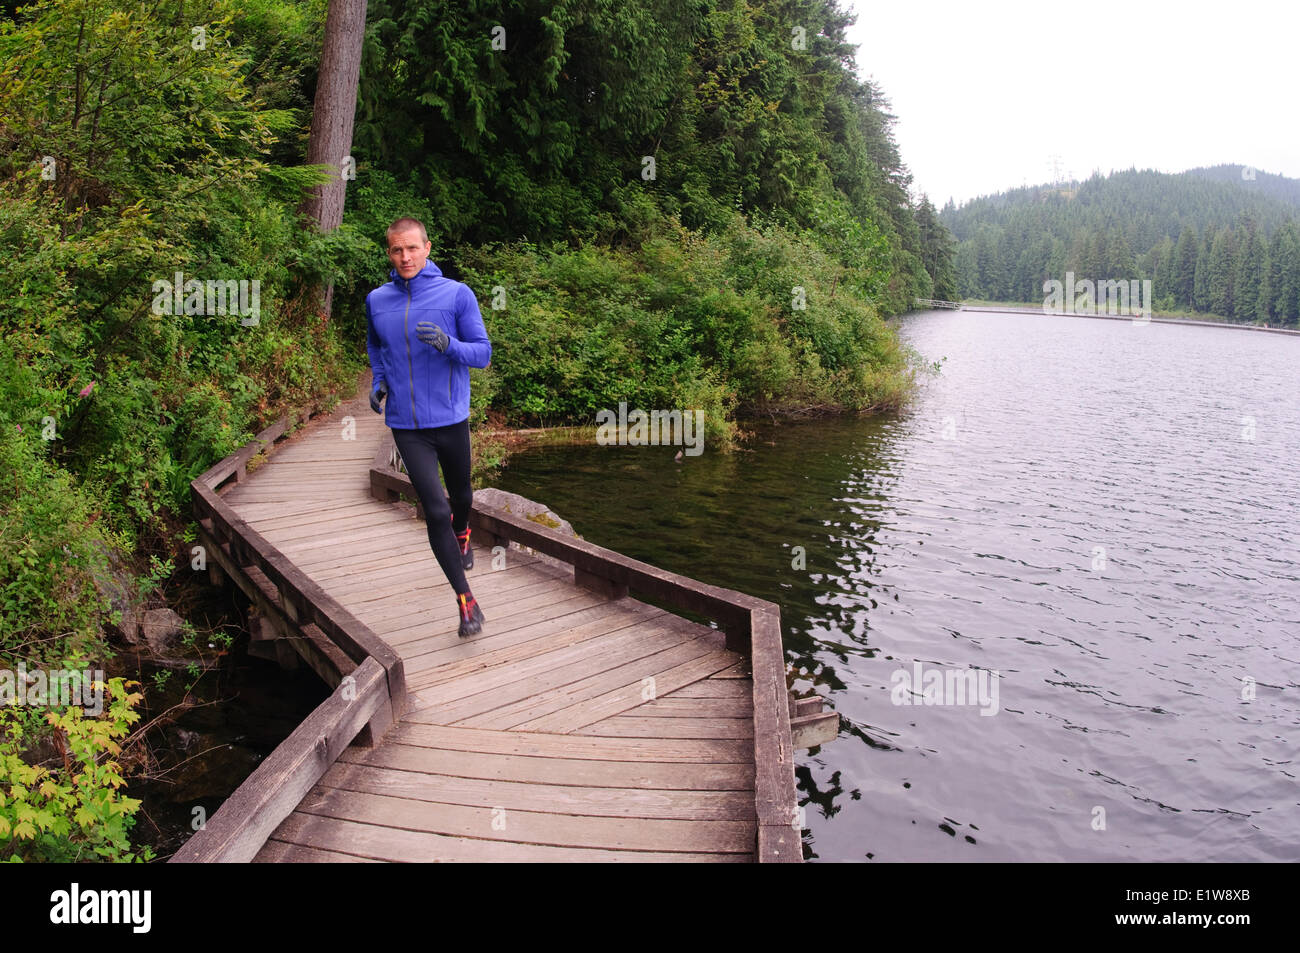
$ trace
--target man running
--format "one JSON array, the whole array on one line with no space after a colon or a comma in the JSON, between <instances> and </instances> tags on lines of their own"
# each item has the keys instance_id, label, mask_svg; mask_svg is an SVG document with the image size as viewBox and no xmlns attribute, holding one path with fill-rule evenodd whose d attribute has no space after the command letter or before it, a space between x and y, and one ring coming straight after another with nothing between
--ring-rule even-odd
<instances>
[{"instance_id":1,"label":"man running","mask_svg":"<svg viewBox=\"0 0 1300 953\"><path fill-rule=\"evenodd\" d=\"M491 358L491 347L474 294L466 284L448 279L428 257L431 247L424 224L414 218L398 218L387 230L388 256L393 266L390 281L366 295L367 345L373 376L370 404L376 413L385 412L381 402L387 398L385 418L423 508L430 546L457 597L460 637L478 633L485 618L472 594L464 571L473 565L468 518L471 507L469 413L470 383L468 367L487 367ZM438 477L439 463L451 498L449 503Z\"/></svg>"}]
</instances>

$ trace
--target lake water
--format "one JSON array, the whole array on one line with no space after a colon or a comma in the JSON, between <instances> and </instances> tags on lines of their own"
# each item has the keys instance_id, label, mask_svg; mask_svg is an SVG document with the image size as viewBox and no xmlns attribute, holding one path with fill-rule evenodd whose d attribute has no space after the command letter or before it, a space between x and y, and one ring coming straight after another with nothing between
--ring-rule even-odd
<instances>
[{"instance_id":1,"label":"lake water","mask_svg":"<svg viewBox=\"0 0 1300 953\"><path fill-rule=\"evenodd\" d=\"M1300 794L1295 756L1300 726L1300 338L1232 330L1026 314L931 312L902 318L901 333L927 360L945 360L907 412L757 428L745 452L673 459L672 447L568 447L517 454L496 485L548 504L589 540L675 571L778 602L794 689L823 693L842 718L837 741L797 757L806 857L826 861L975 861L1046 860L1243 861L1300 859Z\"/></svg>"}]
</instances>

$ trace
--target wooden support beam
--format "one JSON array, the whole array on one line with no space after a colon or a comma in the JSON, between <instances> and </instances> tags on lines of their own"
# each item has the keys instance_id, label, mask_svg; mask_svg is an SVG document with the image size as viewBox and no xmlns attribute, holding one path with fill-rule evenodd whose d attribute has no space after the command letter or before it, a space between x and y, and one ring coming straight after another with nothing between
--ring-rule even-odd
<instances>
[{"instance_id":1,"label":"wooden support beam","mask_svg":"<svg viewBox=\"0 0 1300 953\"><path fill-rule=\"evenodd\" d=\"M791 734L793 746L797 749L809 748L828 743L836 739L839 732L839 714L833 710L797 716L791 720Z\"/></svg>"},{"instance_id":2,"label":"wooden support beam","mask_svg":"<svg viewBox=\"0 0 1300 953\"><path fill-rule=\"evenodd\" d=\"M802 698L789 697L791 719L804 715L820 713L824 707L824 697L817 695L814 695Z\"/></svg>"},{"instance_id":3,"label":"wooden support beam","mask_svg":"<svg viewBox=\"0 0 1300 953\"><path fill-rule=\"evenodd\" d=\"M369 658L359 666L352 680L341 684L243 783L169 861L173 863L204 862L250 863L280 822L287 818L364 725L378 712L387 699L385 670L376 662Z\"/></svg>"},{"instance_id":4,"label":"wooden support beam","mask_svg":"<svg viewBox=\"0 0 1300 953\"><path fill-rule=\"evenodd\" d=\"M192 483L195 505L201 517L209 519L215 532L228 540L228 560L239 566L256 566L277 593L277 611L289 618L284 606L291 606L299 617L291 622L301 626L311 622L357 663L370 656L386 669L395 716L399 717L405 706L406 690L402 659L395 650L354 617L282 553L242 519L209 487L197 480Z\"/></svg>"}]
</instances>

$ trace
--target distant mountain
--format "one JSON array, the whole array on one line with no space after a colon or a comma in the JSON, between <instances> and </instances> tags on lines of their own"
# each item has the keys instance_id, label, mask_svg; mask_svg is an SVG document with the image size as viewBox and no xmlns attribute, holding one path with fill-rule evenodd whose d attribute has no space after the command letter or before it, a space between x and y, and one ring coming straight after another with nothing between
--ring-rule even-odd
<instances>
[{"instance_id":1,"label":"distant mountain","mask_svg":"<svg viewBox=\"0 0 1300 953\"><path fill-rule=\"evenodd\" d=\"M1195 177L1228 184L1239 185L1248 192L1260 194L1296 208L1300 210L1300 180L1288 178L1284 176L1267 173L1249 166L1222 165L1213 167L1197 168L1181 173L1182 176Z\"/></svg>"},{"instance_id":2,"label":"distant mountain","mask_svg":"<svg viewBox=\"0 0 1300 953\"><path fill-rule=\"evenodd\" d=\"M1300 181L1239 165L1225 165L1170 174L1134 169L1077 182L1014 189L941 210L940 219L958 242L955 264L960 295L969 299L1042 302L1044 281L1064 279L1066 272L1097 281L1151 279L1157 309L1183 308L1212 313L1235 320L1294 324L1300 321Z\"/></svg>"}]
</instances>

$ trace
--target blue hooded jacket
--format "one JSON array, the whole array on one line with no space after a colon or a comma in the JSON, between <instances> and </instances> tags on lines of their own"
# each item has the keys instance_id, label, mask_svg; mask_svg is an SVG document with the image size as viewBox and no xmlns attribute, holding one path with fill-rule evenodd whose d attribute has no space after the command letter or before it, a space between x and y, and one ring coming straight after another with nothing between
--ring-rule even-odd
<instances>
[{"instance_id":1,"label":"blue hooded jacket","mask_svg":"<svg viewBox=\"0 0 1300 953\"><path fill-rule=\"evenodd\" d=\"M469 367L487 367L491 358L491 347L473 291L463 283L446 278L432 261L427 261L421 271L408 280L391 271L391 280L366 296L367 347L373 374L372 393L382 383L388 386L384 422L392 429L436 428L468 419L470 390ZM450 339L445 354L415 336L417 324L427 321L442 328Z\"/></svg>"}]
</instances>

